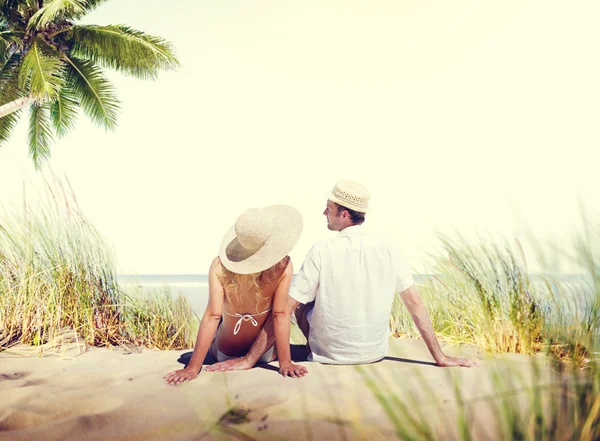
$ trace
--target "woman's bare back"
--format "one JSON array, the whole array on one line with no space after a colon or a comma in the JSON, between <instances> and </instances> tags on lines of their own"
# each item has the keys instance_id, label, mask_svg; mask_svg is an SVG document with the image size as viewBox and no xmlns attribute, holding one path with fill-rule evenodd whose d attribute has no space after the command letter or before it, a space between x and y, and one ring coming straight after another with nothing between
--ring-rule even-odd
<instances>
[{"instance_id":1,"label":"woman's bare back","mask_svg":"<svg viewBox=\"0 0 600 441\"><path fill-rule=\"evenodd\" d=\"M261 272L259 276L247 275L234 275L219 264L217 275L224 289L223 320L217 332L217 344L219 351L229 356L237 357L246 355L270 314L276 289L291 259L287 256L268 270Z\"/></svg>"}]
</instances>

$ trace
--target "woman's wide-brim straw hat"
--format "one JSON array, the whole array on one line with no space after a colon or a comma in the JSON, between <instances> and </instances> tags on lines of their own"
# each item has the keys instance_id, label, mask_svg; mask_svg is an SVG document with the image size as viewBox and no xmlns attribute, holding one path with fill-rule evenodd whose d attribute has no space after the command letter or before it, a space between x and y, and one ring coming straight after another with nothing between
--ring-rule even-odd
<instances>
[{"instance_id":1,"label":"woman's wide-brim straw hat","mask_svg":"<svg viewBox=\"0 0 600 441\"><path fill-rule=\"evenodd\" d=\"M369 207L370 193L364 186L354 181L340 180L335 185L331 192L327 193L328 199L342 206L358 212L365 213L370 211Z\"/></svg>"},{"instance_id":2,"label":"woman's wide-brim straw hat","mask_svg":"<svg viewBox=\"0 0 600 441\"><path fill-rule=\"evenodd\" d=\"M274 205L261 208L250 208L240 215L235 223L225 235L221 243L219 254L220 259L223 265L232 272L240 274L250 274L264 271L282 260L293 248L300 236L303 228L302 216L298 210L288 205Z\"/></svg>"}]
</instances>

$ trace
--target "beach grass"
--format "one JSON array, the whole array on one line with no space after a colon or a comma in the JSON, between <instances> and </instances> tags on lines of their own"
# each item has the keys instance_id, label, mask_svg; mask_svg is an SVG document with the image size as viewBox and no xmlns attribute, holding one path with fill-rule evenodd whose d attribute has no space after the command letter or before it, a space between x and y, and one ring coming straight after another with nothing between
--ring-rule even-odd
<instances>
[{"instance_id":1,"label":"beach grass","mask_svg":"<svg viewBox=\"0 0 600 441\"><path fill-rule=\"evenodd\" d=\"M453 395L442 400L428 379L417 376L402 394L394 393L395 382L371 366L355 366L363 381L395 428L398 439L407 440L495 440L550 441L567 440L592 441L600 439L600 378L597 371L572 369L567 372L544 368L545 360L533 358L527 366L516 365L507 369L502 365L489 369L489 387L482 385L491 393L472 396L460 379L461 375L457 370L447 370L447 382L452 385Z\"/></svg>"},{"instance_id":2,"label":"beach grass","mask_svg":"<svg viewBox=\"0 0 600 441\"><path fill-rule=\"evenodd\" d=\"M2 212L0 222L0 348L18 342L41 346L60 339L66 332L75 332L85 344L100 346L133 344L160 349L181 349L193 346L197 322L185 297L171 295L168 285L152 291L142 288L125 292L117 283L114 259L110 245L83 216L72 191L66 190L58 179L53 186L48 185L42 203ZM483 241L471 243L457 234L455 238L440 235L441 251L432 255L432 276L419 287L438 336L447 343L472 344L485 351L532 354L544 351L582 367L589 363L591 343L599 328L600 302L595 294L599 288L596 262L591 245L594 236L587 231L576 244L579 258L591 276L591 283L575 285L547 276L533 283L527 271L526 260L519 243ZM397 298L390 319L391 332L397 337L419 337L412 318ZM292 332L293 341L300 344L304 340L299 332Z\"/></svg>"},{"instance_id":3,"label":"beach grass","mask_svg":"<svg viewBox=\"0 0 600 441\"><path fill-rule=\"evenodd\" d=\"M111 247L82 213L72 192L64 188L58 180L53 186L47 185L44 197L32 207L25 203L21 209L3 210L0 216L0 349L19 343L33 345L43 350L61 345L64 334L73 333L85 344L96 346L136 344L163 349L186 348L193 344L194 326L187 300L181 296L173 300L168 292L144 296L127 295L117 284L116 268Z\"/></svg>"},{"instance_id":4,"label":"beach grass","mask_svg":"<svg viewBox=\"0 0 600 441\"><path fill-rule=\"evenodd\" d=\"M592 441L600 439L600 280L600 228L593 229L586 226L576 239L572 256L586 272L576 282L556 276L542 276L535 284L527 274L525 257L519 244L510 247L506 241L501 248L497 243L480 241L474 245L459 236L453 240L441 235L442 251L434 256L436 274L421 286L421 292L432 317L436 332L441 339L455 343L471 343L489 352L509 352L539 355L530 357L529 375L525 378L521 368L507 371L491 370L489 375L493 393L485 399L471 400L453 376L455 409L448 409L430 394L423 394L417 399L408 395L402 396L386 393L391 387L367 369L361 370L365 383L381 403L382 409L394 423L399 439L438 439L475 440L481 439L560 440ZM416 330L398 302L394 306L391 325L397 336L416 337ZM424 406L438 410L425 416L414 411ZM431 386L421 378L416 389L428 390ZM484 414L485 425L480 423Z\"/></svg>"},{"instance_id":5,"label":"beach grass","mask_svg":"<svg viewBox=\"0 0 600 441\"><path fill-rule=\"evenodd\" d=\"M600 266L594 243L600 236L587 233L576 242L577 259L588 270L583 284L574 284L551 276L539 277L535 283L528 274L525 256L517 243L482 241L473 244L458 235L453 239L441 235L442 251L433 256L435 275L425 282L420 289L439 337L446 342L473 344L487 352L510 352L542 356L532 357L530 375L524 379L520 371L490 373L493 393L488 400L474 402L462 388L457 378L450 374L448 380L455 386L451 411L436 396L432 387L425 379L414 379L416 394L396 394L389 378L370 366L354 367L394 426L399 439L452 439L591 440L600 439L600 381L598 331L600 324ZM113 254L110 246L82 214L73 195L59 185L48 189L47 203L4 212L0 216L0 350L16 343L26 343L42 351L52 348L60 350L68 335L88 345L101 346L121 345L162 349L192 348L199 323L184 296L173 297L168 287L124 291L117 282ZM412 319L400 303L396 303L389 323L397 337L419 337ZM542 374L538 360L555 362L549 374ZM484 410L490 416L485 426L474 424ZM303 338L297 328L293 328L292 339L302 342ZM437 409L438 418L432 416L432 409Z\"/></svg>"},{"instance_id":6,"label":"beach grass","mask_svg":"<svg viewBox=\"0 0 600 441\"><path fill-rule=\"evenodd\" d=\"M124 332L136 345L157 349L185 349L193 346L199 325L198 317L193 313L187 298L182 295L173 297L168 286L164 286L159 288L151 289L138 288L134 291L123 296L124 300L122 317Z\"/></svg>"},{"instance_id":7,"label":"beach grass","mask_svg":"<svg viewBox=\"0 0 600 441\"><path fill-rule=\"evenodd\" d=\"M473 344L484 351L498 353L519 353L529 355L541 352L549 352L567 362L572 362L582 367L588 363L592 341L597 338L599 313L596 279L594 273L577 283L548 275L537 277L535 283L527 271L526 260L519 242L514 243L480 240L474 243L457 234L454 238L440 234L441 251L431 255L433 263L432 275L419 288L425 304L429 312L438 337L448 343L463 344ZM410 315L397 297L392 308L390 324L393 335L399 337L418 338L419 334Z\"/></svg>"}]
</instances>

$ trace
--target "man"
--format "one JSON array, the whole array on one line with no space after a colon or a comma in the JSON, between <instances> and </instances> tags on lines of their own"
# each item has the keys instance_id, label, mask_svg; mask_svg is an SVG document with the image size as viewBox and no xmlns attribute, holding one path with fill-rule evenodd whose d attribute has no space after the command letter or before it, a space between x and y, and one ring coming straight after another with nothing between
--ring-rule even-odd
<instances>
[{"instance_id":1,"label":"man","mask_svg":"<svg viewBox=\"0 0 600 441\"><path fill-rule=\"evenodd\" d=\"M273 312L275 327L282 326L294 310L298 325L308 340L309 360L333 364L358 364L375 362L385 357L388 348L389 328L389 318L395 293L399 293L437 364L442 367L459 366L471 367L479 365L471 360L446 356L442 351L436 337L427 311L414 284L409 270L395 244L383 235L365 232L362 227L368 208L370 196L366 188L353 181L338 181L329 195L325 212L329 229L340 232L334 239L317 243L311 248L291 288L288 310ZM219 364L208 370L224 370L249 368L254 365L254 355L261 353L262 346L273 341L273 327L265 325L265 336L259 337L247 356L227 364ZM299 378L307 373L306 368L292 363L288 351L278 354L281 375Z\"/></svg>"}]
</instances>

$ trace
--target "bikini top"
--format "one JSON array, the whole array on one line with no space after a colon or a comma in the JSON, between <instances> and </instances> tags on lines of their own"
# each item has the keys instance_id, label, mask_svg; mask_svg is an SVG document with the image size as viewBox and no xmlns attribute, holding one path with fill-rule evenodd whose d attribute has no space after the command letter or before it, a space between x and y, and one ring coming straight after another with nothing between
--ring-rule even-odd
<instances>
[{"instance_id":1,"label":"bikini top","mask_svg":"<svg viewBox=\"0 0 600 441\"><path fill-rule=\"evenodd\" d=\"M267 310L256 314L238 314L240 313L231 314L224 310L222 311L226 314L233 317L239 317L239 319L236 323L234 329L234 335L237 335L240 329L241 325L243 321L249 321L256 327L258 324L254 317L262 315L271 311L272 307Z\"/></svg>"}]
</instances>

